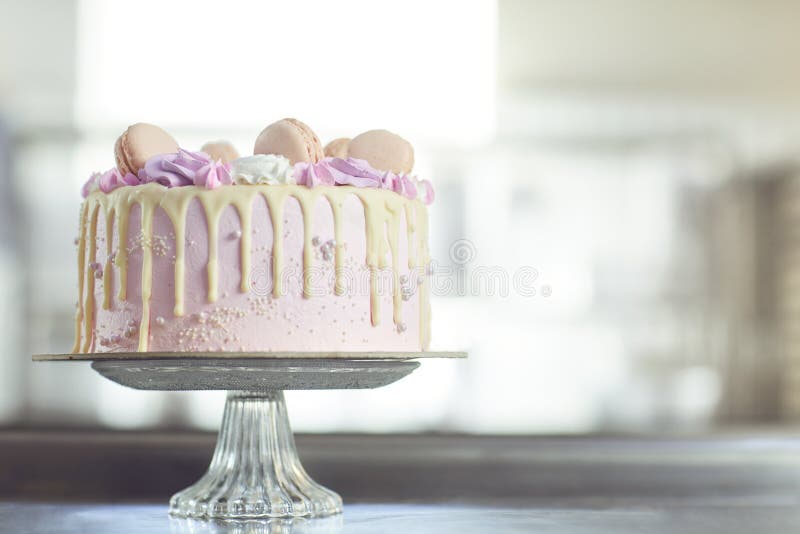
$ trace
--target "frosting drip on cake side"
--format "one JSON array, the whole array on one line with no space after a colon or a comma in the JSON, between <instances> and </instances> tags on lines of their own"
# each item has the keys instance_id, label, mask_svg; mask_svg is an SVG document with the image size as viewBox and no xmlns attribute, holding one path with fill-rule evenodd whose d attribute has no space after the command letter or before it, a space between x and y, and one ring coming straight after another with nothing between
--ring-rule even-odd
<instances>
[{"instance_id":1,"label":"frosting drip on cake side","mask_svg":"<svg viewBox=\"0 0 800 534\"><path fill-rule=\"evenodd\" d=\"M157 184L120 187L109 193L97 191L90 193L82 206L78 256L79 296L73 352L88 352L92 346L95 309L94 292L96 279L103 279L103 309L112 307L111 269L118 269L120 287L117 296L119 302L127 299L128 250L127 244L131 206L140 205L143 252L141 283L142 313L139 331L138 351L147 351L150 331L150 304L153 270L153 218L156 208L162 208L172 223L175 234L174 287L174 316L184 315L186 217L189 205L195 198L203 205L208 229L207 300L214 303L217 299L219 268L217 257L220 214L231 205L239 215L241 227L240 244L241 292L247 292L251 261L251 223L254 200L260 195L267 203L275 237L283 235L283 209L287 198L294 197L301 207L304 229L303 268L303 297L311 298L311 269L314 259L311 231L315 204L323 196L330 205L334 223L334 291L337 296L344 293L343 242L341 238L342 205L347 196L352 195L359 199L363 207L366 226L366 264L370 272L370 313L373 326L379 325L381 318L378 271L388 267L387 254L391 254L393 319L396 325L402 324L402 294L399 279L398 248L401 237L401 215L405 217L409 269L425 269L430 261L427 240L427 211L422 201L409 199L390 191L343 186L310 188L294 185L254 185L245 187L225 186L213 190L192 186L169 189ZM430 334L429 281L422 275L420 290L420 335L422 346L427 346ZM272 249L273 296L281 297L284 264L282 239L275 238ZM100 209L105 217L105 235L107 257L101 277L96 277L97 271L86 266L96 266L97 226ZM113 233L116 229L119 245L115 256L113 252Z\"/></svg>"}]
</instances>

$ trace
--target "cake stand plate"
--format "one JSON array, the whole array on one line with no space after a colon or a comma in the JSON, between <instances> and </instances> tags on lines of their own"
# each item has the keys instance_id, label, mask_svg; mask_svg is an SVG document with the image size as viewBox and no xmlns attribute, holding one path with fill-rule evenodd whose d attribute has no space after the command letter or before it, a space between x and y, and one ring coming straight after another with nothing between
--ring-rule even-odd
<instances>
[{"instance_id":1,"label":"cake stand plate","mask_svg":"<svg viewBox=\"0 0 800 534\"><path fill-rule=\"evenodd\" d=\"M339 495L313 481L304 470L297 454L287 414L283 389L363 389L381 387L403 378L421 365L413 359L432 358L466 358L464 352L368 353L293 353L147 353L144 359L142 353L60 354L34 355L34 361L91 361L93 369L114 382L137 389L175 391L180 390L228 390L223 418L215 451L208 469L198 482L174 495L170 501L170 513L175 516L199 519L232 520L266 518L317 517L341 513L342 501Z\"/></svg>"},{"instance_id":2,"label":"cake stand plate","mask_svg":"<svg viewBox=\"0 0 800 534\"><path fill-rule=\"evenodd\" d=\"M56 354L34 355L34 361L91 361L92 368L103 376L119 384L136 389L166 391L218 390L241 391L339 389L369 389L384 386L403 378L419 367L420 363L410 359L431 358L452 358L465 357L463 352L341 352L315 353L289 352L263 353L171 353L132 353Z\"/></svg>"},{"instance_id":3,"label":"cake stand plate","mask_svg":"<svg viewBox=\"0 0 800 534\"><path fill-rule=\"evenodd\" d=\"M389 360L323 360L308 359L264 360L230 359L199 359L195 360L111 360L93 361L92 368L105 377L117 383L136 389L170 391L205 390L252 391L276 390L365 389L380 387L399 380L419 367L420 363L415 361Z\"/></svg>"}]
</instances>

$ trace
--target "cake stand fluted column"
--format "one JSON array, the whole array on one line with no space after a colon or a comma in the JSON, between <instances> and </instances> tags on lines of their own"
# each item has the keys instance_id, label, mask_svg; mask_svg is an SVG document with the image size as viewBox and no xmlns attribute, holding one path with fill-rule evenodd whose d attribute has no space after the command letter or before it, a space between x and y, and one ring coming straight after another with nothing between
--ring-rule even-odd
<instances>
[{"instance_id":1,"label":"cake stand fluted column","mask_svg":"<svg viewBox=\"0 0 800 534\"><path fill-rule=\"evenodd\" d=\"M340 513L342 509L342 500L338 494L317 484L308 476L298 458L282 391L246 392L233 391L228 393L221 427L212 461L205 475L195 484L174 495L170 501L170 514L182 517L227 519L276 517L317 517Z\"/></svg>"}]
</instances>

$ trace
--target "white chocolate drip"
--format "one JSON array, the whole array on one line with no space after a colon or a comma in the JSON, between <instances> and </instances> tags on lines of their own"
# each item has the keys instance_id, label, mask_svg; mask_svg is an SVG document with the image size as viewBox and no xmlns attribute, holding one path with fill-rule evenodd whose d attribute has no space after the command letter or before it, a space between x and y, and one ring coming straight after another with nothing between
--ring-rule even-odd
<instances>
[{"instance_id":1,"label":"white chocolate drip","mask_svg":"<svg viewBox=\"0 0 800 534\"><path fill-rule=\"evenodd\" d=\"M204 210L208 227L207 300L214 303L218 297L218 257L219 223L223 210L232 205L238 213L241 230L240 240L241 292L248 292L251 260L251 225L254 200L259 194L267 201L273 229L272 268L274 297L281 297L284 264L283 225L285 199L291 196L297 200L301 208L304 228L303 271L303 295L308 299L311 295L312 268L314 259L311 231L315 206L321 196L330 204L334 225L335 295L343 295L345 289L343 281L344 255L341 220L344 200L349 195L355 195L363 205L366 231L366 264L370 271L370 307L372 324L376 326L381 320L378 280L379 270L388 267L386 255L391 255L392 273L393 322L402 326L402 295L399 277L399 254L401 215L405 215L408 250L408 268L418 268L422 281L419 294L420 336L421 347L427 347L430 335L430 313L428 281L424 271L429 262L427 238L427 210L420 201L407 199L390 191L345 186L309 188L295 185L226 186L213 190L190 186L167 189L157 184L119 188L107 194L98 191L91 193L82 206L78 248L79 300L75 326L75 341L72 352L92 352L94 342L95 301L94 292L95 276L86 265L93 265L96 259L98 214L102 208L105 218L107 255L103 275L103 309L112 307L112 268L119 269L118 301L125 301L127 297L128 254L127 243L131 206L140 205L143 249L141 289L142 305L138 350L147 352L150 332L150 303L153 271L152 228L155 209L161 207L170 219L175 233L174 290L174 316L184 315L185 285L185 241L188 206L194 198L198 199ZM111 257L114 230L119 246L112 265Z\"/></svg>"}]
</instances>

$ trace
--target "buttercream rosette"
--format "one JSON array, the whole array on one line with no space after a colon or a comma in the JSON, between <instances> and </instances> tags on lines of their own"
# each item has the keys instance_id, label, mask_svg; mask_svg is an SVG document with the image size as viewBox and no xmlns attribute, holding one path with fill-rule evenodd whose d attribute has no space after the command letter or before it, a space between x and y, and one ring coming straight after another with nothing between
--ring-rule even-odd
<instances>
[{"instance_id":1,"label":"buttercream rosette","mask_svg":"<svg viewBox=\"0 0 800 534\"><path fill-rule=\"evenodd\" d=\"M255 155L238 158L231 163L231 175L234 183L241 185L262 184L274 185L291 184L295 183L292 166L287 157L271 154L257 154Z\"/></svg>"},{"instance_id":2,"label":"buttercream rosette","mask_svg":"<svg viewBox=\"0 0 800 534\"><path fill-rule=\"evenodd\" d=\"M381 171L374 168L365 160L354 158L324 158L317 163L299 162L294 165L294 171L295 179L298 184L313 187L320 185L348 185L357 187L378 188L391 190L409 199L418 199L429 205L433 200L433 190L430 182L405 174L396 174L389 171Z\"/></svg>"},{"instance_id":3,"label":"buttercream rosette","mask_svg":"<svg viewBox=\"0 0 800 534\"><path fill-rule=\"evenodd\" d=\"M93 192L99 190L104 193L109 193L118 187L139 185L142 183L137 176L131 173L122 174L116 167L102 173L94 173L82 187L82 196L85 198Z\"/></svg>"},{"instance_id":4,"label":"buttercream rosette","mask_svg":"<svg viewBox=\"0 0 800 534\"><path fill-rule=\"evenodd\" d=\"M148 160L138 174L141 183L158 183L166 187L177 187L191 185L213 189L222 185L229 185L233 183L231 178L229 165L213 159L203 152L196 152L180 149L177 153L156 155Z\"/></svg>"}]
</instances>

